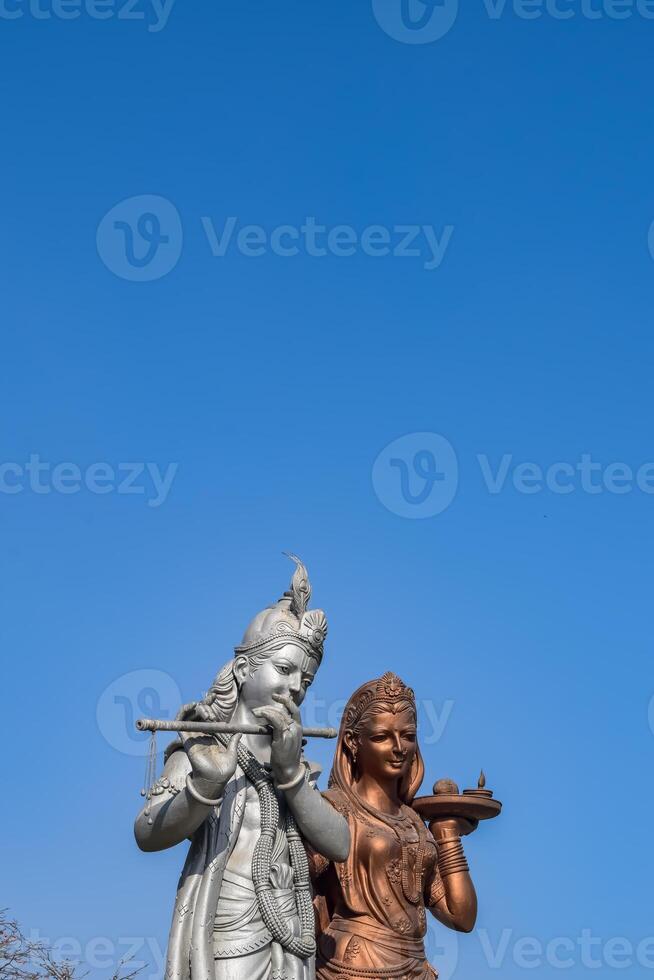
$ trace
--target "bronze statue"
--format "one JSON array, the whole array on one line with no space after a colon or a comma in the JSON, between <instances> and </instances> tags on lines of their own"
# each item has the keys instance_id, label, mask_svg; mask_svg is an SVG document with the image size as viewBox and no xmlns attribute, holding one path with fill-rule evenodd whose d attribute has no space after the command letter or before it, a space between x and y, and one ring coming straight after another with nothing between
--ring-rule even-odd
<instances>
[{"instance_id":1,"label":"bronze statue","mask_svg":"<svg viewBox=\"0 0 654 980\"><path fill-rule=\"evenodd\" d=\"M477 899L460 839L475 829L479 818L492 815L482 796L460 797L454 784L448 784L450 803L444 808L430 798L420 800L424 812L433 813L428 830L412 804L425 772L417 740L415 695L396 675L389 673L358 688L345 708L326 800L348 820L352 843L349 857L338 862L321 853L310 853L320 927L317 967L317 980L434 980L436 973L426 960L423 938L426 932L426 909L447 927L469 933L476 921ZM447 814L470 813L470 818Z\"/></svg>"},{"instance_id":2,"label":"bronze statue","mask_svg":"<svg viewBox=\"0 0 654 980\"><path fill-rule=\"evenodd\" d=\"M315 923L305 841L328 861L344 862L350 849L347 822L326 802L316 788L317 771L302 756L303 733L298 708L321 662L328 623L322 610L307 611L311 591L307 572L300 560L291 556L297 564L290 588L278 602L260 612L249 625L234 657L218 674L205 698L182 708L178 721L192 723L168 749L163 775L147 792L147 803L135 822L135 836L140 847L147 852L164 849L191 838L191 844L178 888L169 941L166 980L312 980L314 975ZM145 720L141 728L182 728Z\"/></svg>"}]
</instances>

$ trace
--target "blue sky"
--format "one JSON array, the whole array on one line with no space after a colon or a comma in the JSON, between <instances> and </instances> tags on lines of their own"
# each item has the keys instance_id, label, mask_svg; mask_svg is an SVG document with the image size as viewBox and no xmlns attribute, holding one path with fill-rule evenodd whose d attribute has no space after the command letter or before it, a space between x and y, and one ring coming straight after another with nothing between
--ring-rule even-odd
<instances>
[{"instance_id":1,"label":"blue sky","mask_svg":"<svg viewBox=\"0 0 654 980\"><path fill-rule=\"evenodd\" d=\"M5 751L1 897L29 931L79 942L93 977L104 978L131 936L157 977L155 949L164 946L183 848L156 855L139 854L131 835L146 760L128 720L146 706L168 712L204 691L254 613L288 585L287 549L303 556L331 625L325 658L308 706L322 723L362 681L395 668L420 697L427 786L443 775L472 786L482 764L505 812L466 843L481 902L477 933L458 939L435 930L442 977L589 976L595 964L630 977L649 977L654 966L649 825L654 754L651 657L652 439L653 168L652 5L572 0L547 5L398 3L222 2L202 6L4 0L0 20L3 113L1 493ZM328 768L330 746L316 743L312 753Z\"/></svg>"}]
</instances>

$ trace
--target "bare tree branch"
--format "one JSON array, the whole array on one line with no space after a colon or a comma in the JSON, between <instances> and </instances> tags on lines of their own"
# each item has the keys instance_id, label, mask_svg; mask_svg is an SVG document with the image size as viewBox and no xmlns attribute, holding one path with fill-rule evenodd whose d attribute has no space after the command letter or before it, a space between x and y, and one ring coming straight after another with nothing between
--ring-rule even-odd
<instances>
[{"instance_id":1,"label":"bare tree branch","mask_svg":"<svg viewBox=\"0 0 654 980\"><path fill-rule=\"evenodd\" d=\"M27 939L16 920L9 918L8 909L0 909L0 980L83 980L89 971L79 972L77 964L65 958L57 959L46 942ZM111 980L132 980L144 968L144 965L125 973L125 968L129 966L130 960L120 960Z\"/></svg>"}]
</instances>

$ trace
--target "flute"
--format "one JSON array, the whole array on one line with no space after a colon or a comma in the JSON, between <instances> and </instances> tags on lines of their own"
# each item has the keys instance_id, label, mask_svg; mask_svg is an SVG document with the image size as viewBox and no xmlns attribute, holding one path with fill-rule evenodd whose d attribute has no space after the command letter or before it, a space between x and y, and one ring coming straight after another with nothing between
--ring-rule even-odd
<instances>
[{"instance_id":1,"label":"flute","mask_svg":"<svg viewBox=\"0 0 654 980\"><path fill-rule=\"evenodd\" d=\"M172 721L146 718L138 718L135 723L137 730L155 732L159 731L176 732L186 732L211 735L220 733L229 734L271 735L271 727L243 724L233 724L229 722L185 721L176 720ZM337 730L333 728L303 728L302 733L304 737L331 739L336 738L338 734Z\"/></svg>"}]
</instances>

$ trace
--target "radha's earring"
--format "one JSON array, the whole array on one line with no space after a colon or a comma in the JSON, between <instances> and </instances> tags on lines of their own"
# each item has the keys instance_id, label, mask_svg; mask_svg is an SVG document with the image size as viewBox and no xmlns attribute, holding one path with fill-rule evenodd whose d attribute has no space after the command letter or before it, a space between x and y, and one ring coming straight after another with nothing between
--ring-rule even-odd
<instances>
[{"instance_id":1,"label":"radha's earring","mask_svg":"<svg viewBox=\"0 0 654 980\"><path fill-rule=\"evenodd\" d=\"M352 749L352 754L353 764L356 766L358 750L358 746L355 744Z\"/></svg>"}]
</instances>

